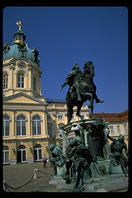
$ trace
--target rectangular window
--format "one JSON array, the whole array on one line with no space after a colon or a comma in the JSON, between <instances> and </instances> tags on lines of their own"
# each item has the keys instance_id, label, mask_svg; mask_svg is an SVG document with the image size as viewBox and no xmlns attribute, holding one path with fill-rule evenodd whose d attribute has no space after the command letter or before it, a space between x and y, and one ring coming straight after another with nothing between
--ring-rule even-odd
<instances>
[{"instance_id":1,"label":"rectangular window","mask_svg":"<svg viewBox=\"0 0 132 198\"><path fill-rule=\"evenodd\" d=\"M9 161L9 151L6 151L5 154L5 163L8 163Z\"/></svg>"},{"instance_id":2,"label":"rectangular window","mask_svg":"<svg viewBox=\"0 0 132 198\"><path fill-rule=\"evenodd\" d=\"M26 135L26 128L25 121L22 121L22 135Z\"/></svg>"},{"instance_id":3,"label":"rectangular window","mask_svg":"<svg viewBox=\"0 0 132 198\"><path fill-rule=\"evenodd\" d=\"M59 114L58 116L58 120L62 120L63 119L63 115Z\"/></svg>"},{"instance_id":4,"label":"rectangular window","mask_svg":"<svg viewBox=\"0 0 132 198\"><path fill-rule=\"evenodd\" d=\"M20 120L20 122L18 119L16 127L17 129L17 135L26 135L26 125L25 121Z\"/></svg>"},{"instance_id":5,"label":"rectangular window","mask_svg":"<svg viewBox=\"0 0 132 198\"><path fill-rule=\"evenodd\" d=\"M9 88L8 87L8 75L6 73L3 78L3 89Z\"/></svg>"},{"instance_id":6,"label":"rectangular window","mask_svg":"<svg viewBox=\"0 0 132 198\"><path fill-rule=\"evenodd\" d=\"M39 120L37 123L37 131L38 135L41 135L41 122Z\"/></svg>"},{"instance_id":7,"label":"rectangular window","mask_svg":"<svg viewBox=\"0 0 132 198\"><path fill-rule=\"evenodd\" d=\"M121 126L117 125L117 131L119 135L121 134L120 127Z\"/></svg>"},{"instance_id":8,"label":"rectangular window","mask_svg":"<svg viewBox=\"0 0 132 198\"><path fill-rule=\"evenodd\" d=\"M9 151L3 150L3 164L9 163Z\"/></svg>"},{"instance_id":9,"label":"rectangular window","mask_svg":"<svg viewBox=\"0 0 132 198\"><path fill-rule=\"evenodd\" d=\"M34 121L36 120L32 121L32 127L33 135L41 135L41 122L39 121Z\"/></svg>"},{"instance_id":10,"label":"rectangular window","mask_svg":"<svg viewBox=\"0 0 132 198\"><path fill-rule=\"evenodd\" d=\"M9 121L6 121L5 130L5 136L9 136Z\"/></svg>"},{"instance_id":11,"label":"rectangular window","mask_svg":"<svg viewBox=\"0 0 132 198\"><path fill-rule=\"evenodd\" d=\"M114 127L113 126L109 126L111 134L112 135L114 135Z\"/></svg>"},{"instance_id":12,"label":"rectangular window","mask_svg":"<svg viewBox=\"0 0 132 198\"><path fill-rule=\"evenodd\" d=\"M9 121L3 120L3 136L9 136Z\"/></svg>"},{"instance_id":13,"label":"rectangular window","mask_svg":"<svg viewBox=\"0 0 132 198\"><path fill-rule=\"evenodd\" d=\"M18 78L18 87L23 88L24 86L24 75L19 75Z\"/></svg>"},{"instance_id":14,"label":"rectangular window","mask_svg":"<svg viewBox=\"0 0 132 198\"><path fill-rule=\"evenodd\" d=\"M128 125L124 124L124 128L125 134L128 134L128 131L127 126Z\"/></svg>"},{"instance_id":15,"label":"rectangular window","mask_svg":"<svg viewBox=\"0 0 132 198\"><path fill-rule=\"evenodd\" d=\"M20 127L20 121L17 121L17 127L16 125L17 131L17 135L20 135L20 130L21 132Z\"/></svg>"}]
</instances>

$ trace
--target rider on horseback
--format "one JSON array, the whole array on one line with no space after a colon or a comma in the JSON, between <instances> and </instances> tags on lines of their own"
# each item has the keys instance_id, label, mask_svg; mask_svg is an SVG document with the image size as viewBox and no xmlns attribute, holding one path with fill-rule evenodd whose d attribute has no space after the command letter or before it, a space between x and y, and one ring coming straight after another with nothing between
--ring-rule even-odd
<instances>
[{"instance_id":1,"label":"rider on horseback","mask_svg":"<svg viewBox=\"0 0 132 198\"><path fill-rule=\"evenodd\" d=\"M69 92L72 96L74 92L73 93L73 89L74 89L77 95L77 99L79 103L81 101L80 90L79 80L82 75L82 71L79 69L79 65L77 63L72 67L72 71L70 72L62 86L62 90L68 83L69 87Z\"/></svg>"},{"instance_id":2,"label":"rider on horseback","mask_svg":"<svg viewBox=\"0 0 132 198\"><path fill-rule=\"evenodd\" d=\"M80 111L82 106L85 101L89 100L90 102L89 106L88 106L91 111L91 115L93 114L93 110L94 106L93 103L95 98L96 103L100 103L104 102L97 97L96 92L96 87L93 81L94 73L94 67L91 61L88 61L84 66L84 72L81 71L78 64L75 64L72 68L72 70L65 80L65 81L63 84L61 89L63 89L68 83L69 87L66 97L67 109L68 124L72 118L73 112L73 107L75 106L77 107L77 111L76 115L80 117L81 119Z\"/></svg>"},{"instance_id":3,"label":"rider on horseback","mask_svg":"<svg viewBox=\"0 0 132 198\"><path fill-rule=\"evenodd\" d=\"M95 74L94 73L94 67L92 62L90 61L89 61L83 65L85 66L83 67L84 71L83 73L84 77L87 77L90 81L90 85L91 85L93 90L92 90L94 94L94 98L97 104L98 103L103 103L104 101L99 99L96 94L96 87L93 81L93 78Z\"/></svg>"}]
</instances>

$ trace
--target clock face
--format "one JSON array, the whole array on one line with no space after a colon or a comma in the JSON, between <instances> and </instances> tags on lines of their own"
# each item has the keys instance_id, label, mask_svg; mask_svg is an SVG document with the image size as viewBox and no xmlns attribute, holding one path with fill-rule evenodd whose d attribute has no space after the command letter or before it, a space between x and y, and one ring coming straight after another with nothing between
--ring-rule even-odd
<instances>
[{"instance_id":1,"label":"clock face","mask_svg":"<svg viewBox=\"0 0 132 198\"><path fill-rule=\"evenodd\" d=\"M21 60L20 60L17 65L19 66L17 67L24 68L26 66L25 62Z\"/></svg>"}]
</instances>

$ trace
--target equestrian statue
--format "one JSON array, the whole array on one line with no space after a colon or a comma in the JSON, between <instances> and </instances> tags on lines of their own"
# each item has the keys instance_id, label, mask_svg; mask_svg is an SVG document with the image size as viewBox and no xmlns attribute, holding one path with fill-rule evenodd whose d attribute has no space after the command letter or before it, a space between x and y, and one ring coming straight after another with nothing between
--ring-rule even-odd
<instances>
[{"instance_id":1,"label":"equestrian statue","mask_svg":"<svg viewBox=\"0 0 132 198\"><path fill-rule=\"evenodd\" d=\"M77 114L75 114L81 118L80 111L82 106L85 101L89 100L90 102L89 107L91 111L91 114L93 114L94 103L94 99L96 103L103 103L104 101L99 99L96 94L96 87L93 81L94 73L94 67L92 62L91 61L87 61L89 62L85 63L83 69L84 69L83 73L79 68L79 65L76 63L72 68L72 70L67 77L61 88L62 89L67 85L69 85L69 88L66 96L67 110L68 123L70 123L71 118L72 120L73 111L73 107L76 106L77 108Z\"/></svg>"}]
</instances>

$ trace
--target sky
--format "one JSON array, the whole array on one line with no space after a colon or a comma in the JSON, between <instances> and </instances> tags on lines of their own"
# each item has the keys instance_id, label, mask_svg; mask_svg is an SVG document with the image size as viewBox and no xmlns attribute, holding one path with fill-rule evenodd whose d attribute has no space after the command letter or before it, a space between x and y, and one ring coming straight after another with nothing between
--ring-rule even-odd
<instances>
[{"instance_id":1,"label":"sky","mask_svg":"<svg viewBox=\"0 0 132 198\"><path fill-rule=\"evenodd\" d=\"M78 63L82 72L84 64L88 61L92 61L95 67L95 75L93 79L97 89L96 93L101 100L105 102L100 104L95 103L94 108L95 113L119 113L128 109L128 8L120 6L114 7L91 7L87 6L83 7L50 7L42 6L40 7L5 7L3 10L3 43L8 42L10 45L13 41L14 32L15 33L19 30L15 22L19 20L23 22L22 30L26 36L26 42L31 50L35 46L39 52L40 66L42 71L41 82L41 86L43 97L54 99L65 99L68 89L68 85L60 92L61 86L75 63ZM88 100L85 104L89 104Z\"/></svg>"}]
</instances>

